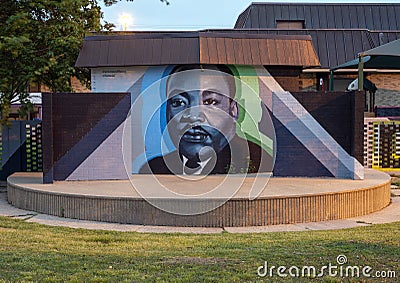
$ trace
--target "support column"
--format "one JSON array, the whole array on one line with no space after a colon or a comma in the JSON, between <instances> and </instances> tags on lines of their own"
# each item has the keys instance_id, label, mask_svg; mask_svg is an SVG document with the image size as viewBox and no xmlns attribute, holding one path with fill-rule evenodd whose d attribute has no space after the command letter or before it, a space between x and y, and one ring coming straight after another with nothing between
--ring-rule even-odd
<instances>
[{"instance_id":1,"label":"support column","mask_svg":"<svg viewBox=\"0 0 400 283\"><path fill-rule=\"evenodd\" d=\"M329 86L329 90L331 91L334 91L334 73L332 69L330 72Z\"/></svg>"},{"instance_id":2,"label":"support column","mask_svg":"<svg viewBox=\"0 0 400 283\"><path fill-rule=\"evenodd\" d=\"M360 53L359 55L358 72L358 89L359 91L363 91L363 78L364 80L363 69L364 65L362 60L363 58L363 57Z\"/></svg>"}]
</instances>

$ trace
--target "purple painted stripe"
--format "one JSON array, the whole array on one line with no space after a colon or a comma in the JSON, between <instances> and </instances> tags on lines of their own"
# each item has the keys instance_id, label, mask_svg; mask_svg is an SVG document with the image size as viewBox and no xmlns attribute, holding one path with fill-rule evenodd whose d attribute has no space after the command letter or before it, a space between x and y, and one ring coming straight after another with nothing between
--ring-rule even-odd
<instances>
[{"instance_id":1,"label":"purple painted stripe","mask_svg":"<svg viewBox=\"0 0 400 283\"><path fill-rule=\"evenodd\" d=\"M130 109L130 94L124 97L111 111L98 122L94 128L90 131L76 144L53 166L54 170L53 180L64 180L102 143L104 142L106 138L110 136L115 129L125 121Z\"/></svg>"}]
</instances>

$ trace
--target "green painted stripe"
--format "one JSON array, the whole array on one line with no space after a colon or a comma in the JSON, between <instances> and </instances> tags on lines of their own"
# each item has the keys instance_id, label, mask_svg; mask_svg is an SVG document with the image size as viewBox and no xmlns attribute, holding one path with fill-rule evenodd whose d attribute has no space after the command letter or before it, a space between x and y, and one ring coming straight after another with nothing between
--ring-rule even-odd
<instances>
[{"instance_id":1,"label":"green painted stripe","mask_svg":"<svg viewBox=\"0 0 400 283\"><path fill-rule=\"evenodd\" d=\"M258 145L266 151L269 155L273 156L273 140L259 131L258 124L262 118L262 110L261 105L262 102L259 97L259 84L257 72L252 66L228 65L235 77L236 89L236 94L235 98L239 105L239 114L236 131L237 135Z\"/></svg>"}]
</instances>

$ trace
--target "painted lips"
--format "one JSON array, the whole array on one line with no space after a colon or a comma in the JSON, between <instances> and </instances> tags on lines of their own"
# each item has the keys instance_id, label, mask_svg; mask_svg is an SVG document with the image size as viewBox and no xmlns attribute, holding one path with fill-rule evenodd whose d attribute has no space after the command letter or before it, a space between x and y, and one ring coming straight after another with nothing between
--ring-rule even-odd
<instances>
[{"instance_id":1,"label":"painted lips","mask_svg":"<svg viewBox=\"0 0 400 283\"><path fill-rule=\"evenodd\" d=\"M194 127L189 129L183 134L182 139L187 142L196 143L201 143L205 141L209 134L201 127Z\"/></svg>"}]
</instances>

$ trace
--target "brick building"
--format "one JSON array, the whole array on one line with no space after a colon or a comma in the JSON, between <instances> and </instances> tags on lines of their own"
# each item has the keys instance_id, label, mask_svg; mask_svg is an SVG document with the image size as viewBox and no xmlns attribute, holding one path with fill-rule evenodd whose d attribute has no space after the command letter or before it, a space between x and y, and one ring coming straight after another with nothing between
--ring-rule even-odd
<instances>
[{"instance_id":1,"label":"brick building","mask_svg":"<svg viewBox=\"0 0 400 283\"><path fill-rule=\"evenodd\" d=\"M358 4L293 3L253 3L239 15L234 28L248 32L289 35L310 35L321 63L321 67L304 69L298 75L292 74L285 74L280 81L285 81L289 91L327 90L329 83L329 69L356 58L358 53L374 48L400 38L400 20L398 16L400 12L400 3ZM400 71L390 70L364 69L364 75L377 86L375 106L400 106ZM357 69L348 69L335 71L335 79L334 90L344 90L357 76Z\"/></svg>"},{"instance_id":2,"label":"brick building","mask_svg":"<svg viewBox=\"0 0 400 283\"><path fill-rule=\"evenodd\" d=\"M186 102L180 105L195 107L195 102L189 101L189 95L211 93L222 96L229 95L233 110L238 109L230 141L245 140L231 153L235 158L245 152L247 141L251 142L257 149L244 159L254 161L255 170L266 173L272 171L274 176L320 176L355 179L363 179L362 155L363 95L358 92L331 92L311 93L286 91L296 87L292 84L305 67L316 67L320 64L310 35L280 35L245 33L235 29L228 31L213 30L192 32L135 32L94 35L86 37L76 63L77 67L91 69L92 91L91 95L71 94L44 94L44 131L44 181L63 180L126 179L128 174L146 174L148 168L167 174L181 171L180 158L174 160L173 164L179 164L175 171L167 171L168 166L161 163L153 166L151 162L177 155L182 148L175 142L177 134L168 130L178 127L168 126L171 110L168 101L181 94ZM178 94L171 94L167 85L174 80L176 67L186 66L198 74L179 81L190 85L177 87ZM225 75L218 74L210 75L208 70L217 66L225 67L225 74L234 81L234 88L220 90L226 85ZM216 160L230 159L230 153L220 150ZM202 101L202 110L217 110L216 105L205 109L206 102ZM225 163L219 172L230 172L229 164ZM224 116L213 115L213 121L224 121ZM207 86L208 81L217 82ZM266 168L264 164L275 165ZM184 124L186 119L178 119ZM204 113L200 112L198 116L203 117ZM298 166L292 166L294 161Z\"/></svg>"}]
</instances>

